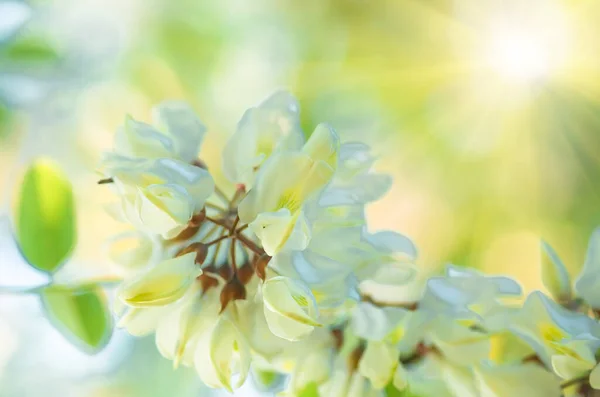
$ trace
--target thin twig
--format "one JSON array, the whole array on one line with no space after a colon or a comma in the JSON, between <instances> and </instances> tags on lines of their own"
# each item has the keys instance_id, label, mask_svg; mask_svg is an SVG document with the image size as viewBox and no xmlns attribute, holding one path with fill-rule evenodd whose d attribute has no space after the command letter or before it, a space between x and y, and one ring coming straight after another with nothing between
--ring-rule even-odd
<instances>
[{"instance_id":1,"label":"thin twig","mask_svg":"<svg viewBox=\"0 0 600 397\"><path fill-rule=\"evenodd\" d=\"M222 241L233 237L233 235L223 234L221 236L205 244L206 246L210 246L218 243Z\"/></svg>"},{"instance_id":2,"label":"thin twig","mask_svg":"<svg viewBox=\"0 0 600 397\"><path fill-rule=\"evenodd\" d=\"M237 234L237 239L242 243L249 249L255 253L259 255L263 255L265 252L263 249L258 246L252 241L242 234Z\"/></svg>"},{"instance_id":3,"label":"thin twig","mask_svg":"<svg viewBox=\"0 0 600 397\"><path fill-rule=\"evenodd\" d=\"M230 200L221 189L217 186L215 186L215 190L214 190L217 196L229 207L229 206L231 202Z\"/></svg>"},{"instance_id":4,"label":"thin twig","mask_svg":"<svg viewBox=\"0 0 600 397\"><path fill-rule=\"evenodd\" d=\"M220 218L215 218L208 216L206 216L206 220L207 220L213 223L228 229L230 228L230 226L226 219Z\"/></svg>"}]
</instances>

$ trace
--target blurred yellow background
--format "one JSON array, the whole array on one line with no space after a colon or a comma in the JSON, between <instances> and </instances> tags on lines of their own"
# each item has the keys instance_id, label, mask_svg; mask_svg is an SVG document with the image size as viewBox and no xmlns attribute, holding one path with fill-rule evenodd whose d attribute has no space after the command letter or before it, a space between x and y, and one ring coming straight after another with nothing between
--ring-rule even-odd
<instances>
[{"instance_id":1,"label":"blurred yellow background","mask_svg":"<svg viewBox=\"0 0 600 397\"><path fill-rule=\"evenodd\" d=\"M329 121L345 140L366 139L381 159L376 167L395 176L395 185L388 195L369 209L373 228L395 229L413 238L420 249L420 266L431 272L449 262L515 276L528 289L539 288L540 238L553 245L573 273L581 267L589 234L600 221L600 2L593 0L379 0L278 0L164 1L154 0L0 1L0 173L7 216L24 165L39 154L59 159L75 184L78 205L79 241L75 259L64 270L64 277L84 271L97 275L109 272L102 243L120 227L105 214L103 205L110 200L108 191L96 185L94 169L101 152L111 147L112 135L126 114L148 121L150 106L166 98L181 98L191 102L210 129L202 153L211 163L219 162L219 151L244 111L278 88L288 89L300 99L304 130L308 132L320 121ZM102 359L77 358L91 365L89 371L50 371L56 393L61 395L166 396L150 379L169 372L167 363L145 348L153 341L133 342L117 334L116 341L130 349L116 348ZM40 389L24 383L22 371L43 366L39 351L28 346L36 336L20 333L37 314L34 302L26 307L21 298L0 297L0 334L15 341L11 352L0 355L0 396L34 396ZM0 259L0 279L24 281L13 246L4 242L3 251L14 250ZM179 371L168 386L174 395L193 395L198 386L194 377Z\"/></svg>"}]
</instances>

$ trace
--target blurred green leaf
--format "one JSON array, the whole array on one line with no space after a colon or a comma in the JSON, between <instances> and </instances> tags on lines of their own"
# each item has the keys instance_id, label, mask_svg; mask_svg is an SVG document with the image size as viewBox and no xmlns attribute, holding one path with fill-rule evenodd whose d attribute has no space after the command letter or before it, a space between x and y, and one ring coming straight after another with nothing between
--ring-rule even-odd
<instances>
[{"instance_id":1,"label":"blurred green leaf","mask_svg":"<svg viewBox=\"0 0 600 397\"><path fill-rule=\"evenodd\" d=\"M5 138L10 132L10 128L12 119L12 115L10 110L3 104L0 101L0 139Z\"/></svg>"},{"instance_id":2,"label":"blurred green leaf","mask_svg":"<svg viewBox=\"0 0 600 397\"><path fill-rule=\"evenodd\" d=\"M52 63L58 60L60 55L56 49L49 41L41 37L33 36L22 36L11 41L6 45L0 48L0 59L6 61L18 63Z\"/></svg>"},{"instance_id":3,"label":"blurred green leaf","mask_svg":"<svg viewBox=\"0 0 600 397\"><path fill-rule=\"evenodd\" d=\"M40 294L46 313L53 324L63 335L81 349L92 354L99 352L107 343L110 338L112 331L111 317L106 302L106 298L102 289L96 285L91 285L72 287L54 285L43 289Z\"/></svg>"},{"instance_id":4,"label":"blurred green leaf","mask_svg":"<svg viewBox=\"0 0 600 397\"><path fill-rule=\"evenodd\" d=\"M256 380L263 389L268 389L278 382L281 376L276 372L270 371L262 371L258 370L254 372Z\"/></svg>"},{"instance_id":5,"label":"blurred green leaf","mask_svg":"<svg viewBox=\"0 0 600 397\"><path fill-rule=\"evenodd\" d=\"M17 206L17 217L16 224L18 241L21 251L28 263L40 270L50 273L55 272L64 262L72 250L75 242L76 232L74 203L71 185L59 167L51 161L43 159L33 163L27 171L23 180Z\"/></svg>"},{"instance_id":6,"label":"blurred green leaf","mask_svg":"<svg viewBox=\"0 0 600 397\"><path fill-rule=\"evenodd\" d=\"M397 390L391 383L386 387L385 391L387 397L423 397L425 396L415 394L408 389L401 391Z\"/></svg>"},{"instance_id":7,"label":"blurred green leaf","mask_svg":"<svg viewBox=\"0 0 600 397\"><path fill-rule=\"evenodd\" d=\"M310 383L299 395L299 397L320 397L320 395L318 391L318 387L316 383Z\"/></svg>"}]
</instances>

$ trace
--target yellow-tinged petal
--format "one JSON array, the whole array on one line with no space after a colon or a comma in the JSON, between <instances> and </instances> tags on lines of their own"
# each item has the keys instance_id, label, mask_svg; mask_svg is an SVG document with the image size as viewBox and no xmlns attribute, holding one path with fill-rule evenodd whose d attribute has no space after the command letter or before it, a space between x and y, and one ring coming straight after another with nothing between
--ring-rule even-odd
<instances>
[{"instance_id":1,"label":"yellow-tinged petal","mask_svg":"<svg viewBox=\"0 0 600 397\"><path fill-rule=\"evenodd\" d=\"M131 306L140 307L162 306L173 302L181 298L197 277L203 273L200 266L195 264L196 253L190 253L172 259L166 260L151 268L143 272L130 281L124 282L120 288L119 297L123 302Z\"/></svg>"},{"instance_id":2,"label":"yellow-tinged petal","mask_svg":"<svg viewBox=\"0 0 600 397\"><path fill-rule=\"evenodd\" d=\"M369 341L359 363L359 372L366 378L370 380L373 387L377 389L383 389L392 379L395 369L398 364L398 359L399 353L394 346L384 342L374 341Z\"/></svg>"},{"instance_id":3,"label":"yellow-tinged petal","mask_svg":"<svg viewBox=\"0 0 600 397\"><path fill-rule=\"evenodd\" d=\"M394 373L393 380L393 382L392 380L394 386L397 390L402 391L406 389L409 385L408 378L408 373L402 364L403 363L398 363L398 364Z\"/></svg>"},{"instance_id":4,"label":"yellow-tinged petal","mask_svg":"<svg viewBox=\"0 0 600 397\"><path fill-rule=\"evenodd\" d=\"M130 308L128 312L124 316L120 318L117 324L117 327L126 329L129 334L140 337L145 336L155 331L161 320L168 313L164 307L152 307L150 308Z\"/></svg>"},{"instance_id":5,"label":"yellow-tinged petal","mask_svg":"<svg viewBox=\"0 0 600 397\"><path fill-rule=\"evenodd\" d=\"M318 125L303 148L303 152L307 153L312 158L316 161L322 161L329 165L332 169L336 169L340 145L339 137L335 131L328 125L323 123Z\"/></svg>"},{"instance_id":6,"label":"yellow-tinged petal","mask_svg":"<svg viewBox=\"0 0 600 397\"><path fill-rule=\"evenodd\" d=\"M560 384L556 376L539 365L531 363L511 366L489 367L479 368L475 370L475 379L478 386L481 397L513 397L517 396L538 397L557 397L561 396L561 391Z\"/></svg>"},{"instance_id":7,"label":"yellow-tinged petal","mask_svg":"<svg viewBox=\"0 0 600 397\"><path fill-rule=\"evenodd\" d=\"M593 369L590 374L589 381L591 387L597 390L600 390L600 365L596 365Z\"/></svg>"},{"instance_id":8,"label":"yellow-tinged petal","mask_svg":"<svg viewBox=\"0 0 600 397\"><path fill-rule=\"evenodd\" d=\"M305 249L310 241L310 230L304 217L300 211L292 215L289 210L283 208L275 212L260 213L255 220L250 224L250 228L260 240L265 251L268 255L272 256L281 251L284 247L288 250L301 250Z\"/></svg>"},{"instance_id":9,"label":"yellow-tinged petal","mask_svg":"<svg viewBox=\"0 0 600 397\"><path fill-rule=\"evenodd\" d=\"M290 340L296 340L311 332L313 327L322 325L318 322L318 311L315 299L309 288L301 281L281 276L277 276L269 279L263 284L263 298L265 306L265 316L268 324L272 332L278 336Z\"/></svg>"},{"instance_id":10,"label":"yellow-tinged petal","mask_svg":"<svg viewBox=\"0 0 600 397\"><path fill-rule=\"evenodd\" d=\"M214 388L224 388L231 392L242 385L248 376L251 359L249 346L241 332L231 319L224 315L220 317L215 327L208 337L204 337L199 341L195 356L195 363L196 369L203 382L208 386ZM234 372L239 373L239 377L237 382L234 386L231 383Z\"/></svg>"}]
</instances>

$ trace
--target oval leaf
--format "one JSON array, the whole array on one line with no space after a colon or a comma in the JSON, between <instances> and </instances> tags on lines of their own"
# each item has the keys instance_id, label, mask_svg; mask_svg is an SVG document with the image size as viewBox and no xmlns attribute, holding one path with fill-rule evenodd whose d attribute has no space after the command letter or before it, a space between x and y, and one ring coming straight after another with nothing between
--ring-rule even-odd
<instances>
[{"instance_id":1,"label":"oval leaf","mask_svg":"<svg viewBox=\"0 0 600 397\"><path fill-rule=\"evenodd\" d=\"M107 344L112 332L112 319L107 306L106 298L102 289L96 285L92 285L73 287L55 285L43 289L40 294L46 313L53 324L60 332L76 346L88 353L93 354L98 352Z\"/></svg>"},{"instance_id":2,"label":"oval leaf","mask_svg":"<svg viewBox=\"0 0 600 397\"><path fill-rule=\"evenodd\" d=\"M75 216L73 195L71 185L57 165L47 160L38 160L30 166L24 177L17 207L17 216L16 225L18 242L22 253L29 264L40 270L50 273L55 272L64 262L74 246L75 240Z\"/></svg>"},{"instance_id":3,"label":"oval leaf","mask_svg":"<svg viewBox=\"0 0 600 397\"><path fill-rule=\"evenodd\" d=\"M311 383L303 390L299 393L299 397L320 397L317 384L315 383Z\"/></svg>"},{"instance_id":4,"label":"oval leaf","mask_svg":"<svg viewBox=\"0 0 600 397\"><path fill-rule=\"evenodd\" d=\"M272 388L276 385L280 383L281 379L281 375L276 372L270 371L255 370L253 373L255 381L258 385L261 390L268 390Z\"/></svg>"}]
</instances>

